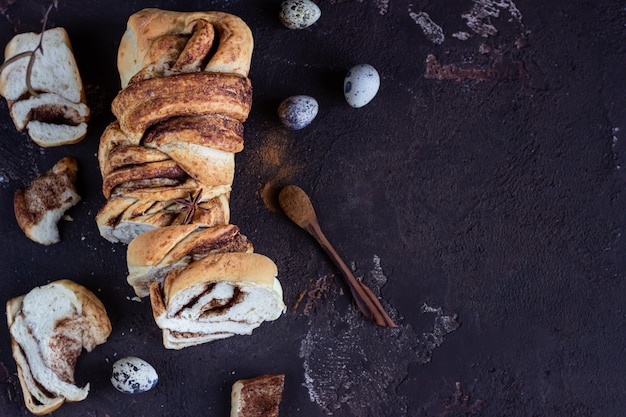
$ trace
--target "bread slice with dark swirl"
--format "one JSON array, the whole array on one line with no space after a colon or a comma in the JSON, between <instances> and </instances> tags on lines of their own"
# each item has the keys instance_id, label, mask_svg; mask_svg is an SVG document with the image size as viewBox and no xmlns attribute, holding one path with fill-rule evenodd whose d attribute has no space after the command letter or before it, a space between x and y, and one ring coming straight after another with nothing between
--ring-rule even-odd
<instances>
[{"instance_id":1,"label":"bread slice with dark swirl","mask_svg":"<svg viewBox=\"0 0 626 417\"><path fill-rule=\"evenodd\" d=\"M163 332L163 344L167 349L180 349L237 335L248 335L264 322L277 319L286 309L282 299L282 288L277 278L277 268L272 260L263 255L252 253L227 253L211 254L193 262L184 268L171 271L165 279L163 285L152 283L150 289L150 296L154 319Z\"/></svg>"},{"instance_id":2,"label":"bread slice with dark swirl","mask_svg":"<svg viewBox=\"0 0 626 417\"><path fill-rule=\"evenodd\" d=\"M7 101L12 119L18 131L26 129L31 139L41 147L51 147L71 144L81 141L87 135L87 123L90 118L90 110L86 103L85 92L67 31L61 27L45 30L42 34L30 32L18 34L10 40L5 49L5 66L0 76L0 93ZM32 59L32 69L28 70ZM28 54L20 58L21 54Z\"/></svg>"}]
</instances>

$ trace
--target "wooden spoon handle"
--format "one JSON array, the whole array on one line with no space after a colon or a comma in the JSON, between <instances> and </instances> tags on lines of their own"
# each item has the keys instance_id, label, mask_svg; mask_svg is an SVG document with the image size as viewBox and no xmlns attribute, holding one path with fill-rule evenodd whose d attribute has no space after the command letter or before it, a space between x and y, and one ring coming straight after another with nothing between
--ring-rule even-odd
<instances>
[{"instance_id":1,"label":"wooden spoon handle","mask_svg":"<svg viewBox=\"0 0 626 417\"><path fill-rule=\"evenodd\" d=\"M346 282L359 309L367 318L384 327L398 327L385 311L375 295L365 284L357 280L322 232L317 222L313 222L308 224L305 230L315 238L326 253L340 270Z\"/></svg>"}]
</instances>

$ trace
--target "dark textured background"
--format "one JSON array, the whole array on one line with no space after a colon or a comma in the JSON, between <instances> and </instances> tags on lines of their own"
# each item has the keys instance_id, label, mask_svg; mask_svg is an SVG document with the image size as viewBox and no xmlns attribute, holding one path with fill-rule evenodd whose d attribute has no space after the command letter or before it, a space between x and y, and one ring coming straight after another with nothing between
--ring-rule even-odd
<instances>
[{"instance_id":1,"label":"dark textured background","mask_svg":"<svg viewBox=\"0 0 626 417\"><path fill-rule=\"evenodd\" d=\"M13 128L4 100L0 105L0 302L55 279L70 278L95 291L107 308L114 328L109 341L78 360L77 382L92 384L86 401L62 406L54 416L228 416L233 381L271 372L287 374L281 415L392 416L621 416L626 405L625 301L626 62L626 1L405 1L319 1L323 17L310 29L289 32L278 21L279 1L62 1L49 18L49 27L63 26L69 31L93 115L88 136L81 144L42 150ZM237 155L230 218L254 242L256 250L276 260L289 311L277 321L263 325L252 334L178 351L164 350L147 302L132 302L133 291L125 282L125 246L111 244L100 237L93 217L104 201L96 156L99 135L113 119L108 107L119 88L115 54L129 14L148 6L177 10L224 10L241 16L251 28L256 41L250 77L254 87L253 110L246 124L246 149ZM13 219L12 194L65 155L80 159L79 192L84 200L69 212L75 221L61 223L62 243L46 248L27 240ZM327 236L359 276L377 293L400 326L397 330L380 329L363 320L348 301L334 270L312 239L275 211L275 191L286 183L296 183L310 193ZM134 396L120 394L107 382L113 360L126 355L139 356L153 364L162 378L154 390ZM342 79L348 69L358 63L371 63L382 75L379 95L365 108L351 109L342 98ZM38 30L46 1L0 3L0 43L4 45L15 33ZM26 415L5 328L0 334L0 416ZM311 126L298 132L283 130L275 114L279 101L297 93L316 97L321 111ZM501 13L487 20L498 32L485 38L469 30L461 15L482 3ZM433 42L418 24L422 11L444 30L445 41ZM425 64L429 53L444 67L436 74ZM451 35L460 30L473 35L463 42ZM509 5L520 9L521 21L508 12Z\"/></svg>"}]
</instances>

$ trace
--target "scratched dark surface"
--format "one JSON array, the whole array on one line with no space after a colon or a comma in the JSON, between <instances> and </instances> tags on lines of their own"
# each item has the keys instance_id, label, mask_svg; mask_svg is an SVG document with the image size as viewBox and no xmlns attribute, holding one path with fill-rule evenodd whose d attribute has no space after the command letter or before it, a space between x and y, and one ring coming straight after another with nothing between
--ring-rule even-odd
<instances>
[{"instance_id":1,"label":"scratched dark surface","mask_svg":"<svg viewBox=\"0 0 626 417\"><path fill-rule=\"evenodd\" d=\"M319 1L323 16L312 28L289 31L278 20L279 1L60 1L47 26L64 26L69 32L93 114L87 139L76 145L41 150L12 126L4 99L0 104L0 302L55 279L70 278L92 289L104 301L114 328L108 342L78 359L77 383L91 383L90 396L83 402L63 405L53 416L228 416L232 382L264 373L287 374L281 416L620 416L625 408L626 234L626 1L397 1ZM174 352L164 349L148 303L132 301L133 291L126 283L125 246L101 239L93 218L104 201L95 153L101 132L114 119L108 107L119 89L115 55L129 15L149 5L172 10L223 10L241 16L253 30L255 46L250 77L254 87L253 108L246 128L246 148L238 155L231 202L232 220L254 242L256 251L276 260L288 310L279 320L263 325L252 334ZM26 239L13 217L12 194L68 154L80 160L79 191L84 201L69 211L74 221L60 223L62 242L47 248ZM275 191L283 184L296 183L310 194L328 239L380 298L400 328L382 330L363 320L348 299L333 268L311 238L275 210ZM124 355L139 356L154 365L161 377L155 389L140 395L121 395L108 381L112 362ZM351 109L342 98L342 79L348 69L358 63L372 64L381 74L381 88L375 99L363 109ZM0 1L0 42L3 46L17 32L38 31L46 2ZM26 415L6 328L0 332L0 416ZM282 98L303 93L317 98L321 110L311 126L296 132L282 129L275 111Z\"/></svg>"}]
</instances>

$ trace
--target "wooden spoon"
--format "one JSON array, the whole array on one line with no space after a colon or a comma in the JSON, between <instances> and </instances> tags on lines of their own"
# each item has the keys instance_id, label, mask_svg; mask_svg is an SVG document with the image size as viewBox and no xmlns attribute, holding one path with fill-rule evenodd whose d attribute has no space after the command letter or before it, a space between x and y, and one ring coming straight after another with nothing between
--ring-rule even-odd
<instances>
[{"instance_id":1,"label":"wooden spoon","mask_svg":"<svg viewBox=\"0 0 626 417\"><path fill-rule=\"evenodd\" d=\"M357 280L327 239L321 230L314 208L307 194L300 188L294 185L288 185L279 192L279 204L286 215L296 224L313 236L341 272L359 309L367 318L384 327L398 327L387 314L376 297L366 285Z\"/></svg>"}]
</instances>

